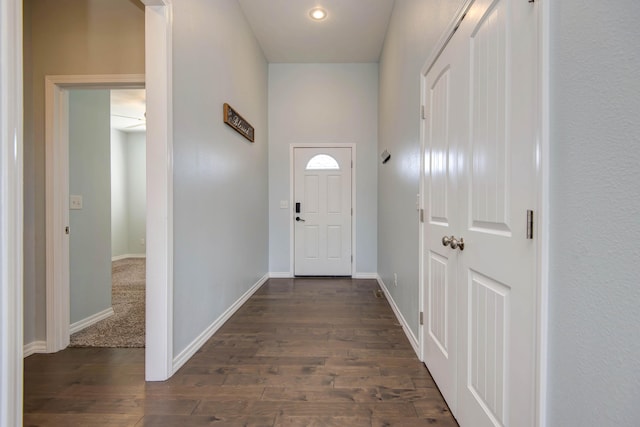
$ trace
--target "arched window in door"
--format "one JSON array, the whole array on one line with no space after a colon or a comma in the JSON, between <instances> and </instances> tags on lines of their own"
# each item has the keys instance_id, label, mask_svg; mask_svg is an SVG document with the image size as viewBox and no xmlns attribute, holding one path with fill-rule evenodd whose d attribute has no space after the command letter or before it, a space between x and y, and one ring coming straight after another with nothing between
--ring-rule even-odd
<instances>
[{"instance_id":1,"label":"arched window in door","mask_svg":"<svg viewBox=\"0 0 640 427\"><path fill-rule=\"evenodd\" d=\"M339 170L340 168L338 163L335 158L329 155L325 154L319 154L312 157L308 162L305 169L308 170Z\"/></svg>"}]
</instances>

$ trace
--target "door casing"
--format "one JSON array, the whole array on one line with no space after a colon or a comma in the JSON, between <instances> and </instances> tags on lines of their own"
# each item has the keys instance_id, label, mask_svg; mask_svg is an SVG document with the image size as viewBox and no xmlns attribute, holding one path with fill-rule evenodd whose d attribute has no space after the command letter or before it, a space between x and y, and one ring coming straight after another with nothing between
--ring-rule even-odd
<instances>
[{"instance_id":1,"label":"door casing","mask_svg":"<svg viewBox=\"0 0 640 427\"><path fill-rule=\"evenodd\" d=\"M351 276L354 277L356 270L356 231L357 226L356 195L356 169L357 165L356 158L356 143L316 143L312 144L300 143L290 143L289 156L290 171L289 180L290 184L289 215L289 230L290 272L290 276L294 277L294 259L295 245L294 232L295 222L293 213L295 204L294 193L294 179L295 175L294 148L350 148L353 166L351 169L351 200L353 212L352 217L351 252L353 259L351 266Z\"/></svg>"},{"instance_id":2,"label":"door casing","mask_svg":"<svg viewBox=\"0 0 640 427\"><path fill-rule=\"evenodd\" d=\"M69 300L70 294L69 271L69 236L65 234L65 227L69 225L68 199L69 195L68 158L68 91L73 88L96 89L145 88L145 75L62 75L64 76L45 76L45 134L46 156L46 336L46 352L58 352L69 345ZM161 366L166 369L152 369L152 376L147 371L147 380L167 379L173 373L170 340L165 338L167 334L166 325L172 322L172 311L161 307L170 307L169 292L162 292L169 282L168 266L163 246L147 238L147 294L157 296L147 300L146 343L147 349L145 353L146 365ZM158 150L165 159L167 155L161 144L147 144L147 200L156 193L170 199L171 189L166 180L157 179L158 170L166 172L166 164L158 164ZM169 205L160 205L156 203L157 209L147 209L147 235L164 236L170 234L165 231L166 224L153 220L156 215L167 221ZM154 120L153 107L147 107L147 134L154 132ZM160 262L154 261L159 255L164 257ZM148 163L150 158L156 160L155 164ZM155 346L158 351L148 351Z\"/></svg>"},{"instance_id":3,"label":"door casing","mask_svg":"<svg viewBox=\"0 0 640 427\"><path fill-rule=\"evenodd\" d=\"M46 170L46 337L47 352L56 352L67 347L69 343L69 300L70 294L69 271L69 236L64 232L69 223L68 201L69 197L69 165L68 152L69 100L68 91L73 88L96 89L108 89L139 88L144 87L144 75L98 75L96 76L45 76L45 132Z\"/></svg>"},{"instance_id":4,"label":"door casing","mask_svg":"<svg viewBox=\"0 0 640 427\"><path fill-rule=\"evenodd\" d=\"M23 91L22 36L23 32L22 1L18 0L0 1L0 87L0 183L0 266L0 426L22 426L23 380Z\"/></svg>"}]
</instances>

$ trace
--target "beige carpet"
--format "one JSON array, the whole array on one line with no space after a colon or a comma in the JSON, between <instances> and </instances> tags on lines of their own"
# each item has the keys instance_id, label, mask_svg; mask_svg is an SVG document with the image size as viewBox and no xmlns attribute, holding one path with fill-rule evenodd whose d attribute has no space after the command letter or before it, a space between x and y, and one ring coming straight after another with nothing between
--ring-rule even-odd
<instances>
[{"instance_id":1,"label":"beige carpet","mask_svg":"<svg viewBox=\"0 0 640 427\"><path fill-rule=\"evenodd\" d=\"M114 315L72 335L70 341L70 347L145 347L145 259L135 258L129 258L112 262L112 304Z\"/></svg>"}]
</instances>

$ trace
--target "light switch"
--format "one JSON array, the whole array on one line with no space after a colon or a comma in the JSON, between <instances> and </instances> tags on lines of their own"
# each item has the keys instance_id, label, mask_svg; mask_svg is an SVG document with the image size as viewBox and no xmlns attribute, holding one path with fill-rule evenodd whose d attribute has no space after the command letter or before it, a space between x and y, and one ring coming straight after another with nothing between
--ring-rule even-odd
<instances>
[{"instance_id":1,"label":"light switch","mask_svg":"<svg viewBox=\"0 0 640 427\"><path fill-rule=\"evenodd\" d=\"M289 200L281 200L280 203L280 208L283 209L288 209L289 206L288 201Z\"/></svg>"},{"instance_id":2,"label":"light switch","mask_svg":"<svg viewBox=\"0 0 640 427\"><path fill-rule=\"evenodd\" d=\"M70 198L70 209L75 210L79 210L83 208L83 200L81 195L71 195Z\"/></svg>"}]
</instances>

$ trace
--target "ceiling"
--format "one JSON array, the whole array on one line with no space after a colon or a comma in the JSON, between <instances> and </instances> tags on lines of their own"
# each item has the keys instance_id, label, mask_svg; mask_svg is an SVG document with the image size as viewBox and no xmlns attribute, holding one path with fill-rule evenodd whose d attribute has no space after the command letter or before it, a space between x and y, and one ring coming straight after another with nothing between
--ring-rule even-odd
<instances>
[{"instance_id":1,"label":"ceiling","mask_svg":"<svg viewBox=\"0 0 640 427\"><path fill-rule=\"evenodd\" d=\"M251 27L269 63L329 63L378 62L395 0L238 0ZM313 21L309 16L309 11L315 7L322 7L329 15L322 21Z\"/></svg>"},{"instance_id":2,"label":"ceiling","mask_svg":"<svg viewBox=\"0 0 640 427\"><path fill-rule=\"evenodd\" d=\"M145 93L145 89L125 89L121 90L111 90L111 128L117 129L126 132L146 131L146 126L145 114L146 108Z\"/></svg>"},{"instance_id":3,"label":"ceiling","mask_svg":"<svg viewBox=\"0 0 640 427\"><path fill-rule=\"evenodd\" d=\"M395 0L238 0L249 23L269 63L363 63L378 62ZM146 130L145 121L145 89L126 89L124 90L111 90L111 127L126 132L142 131ZM308 14L314 7L321 7L327 11L327 17L321 21L313 21Z\"/></svg>"}]
</instances>

